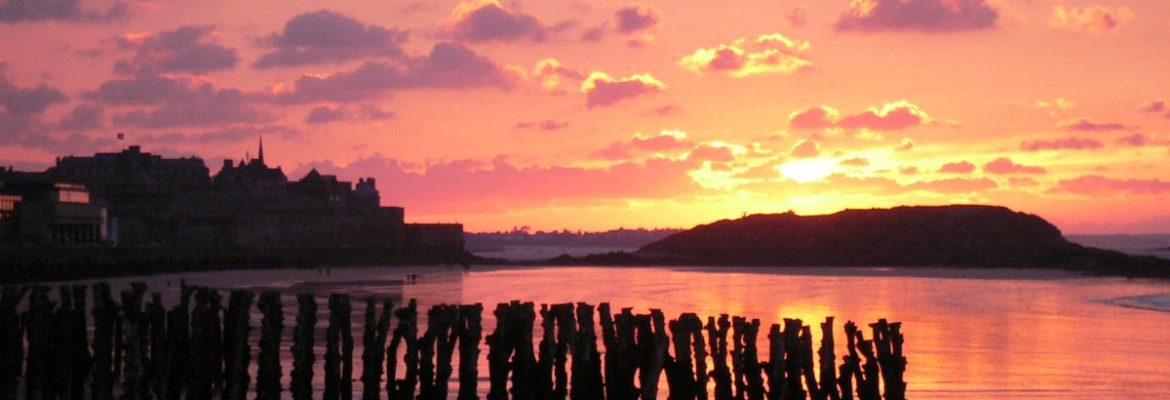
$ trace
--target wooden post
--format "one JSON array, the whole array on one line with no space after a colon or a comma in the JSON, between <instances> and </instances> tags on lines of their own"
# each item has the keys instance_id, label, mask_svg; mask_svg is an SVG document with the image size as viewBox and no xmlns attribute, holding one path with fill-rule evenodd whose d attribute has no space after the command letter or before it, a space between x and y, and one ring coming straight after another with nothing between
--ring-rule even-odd
<instances>
[{"instance_id":1,"label":"wooden post","mask_svg":"<svg viewBox=\"0 0 1170 400\"><path fill-rule=\"evenodd\" d=\"M258 309L262 312L261 335L259 342L258 366L256 388L256 400L280 400L281 394L280 380L282 373L279 354L280 350L281 334L284 328L283 321L283 309L279 292L269 290L261 293L258 303Z\"/></svg>"},{"instance_id":2,"label":"wooden post","mask_svg":"<svg viewBox=\"0 0 1170 400\"><path fill-rule=\"evenodd\" d=\"M122 387L123 393L122 400L137 400L143 398L147 390L143 377L147 359L147 338L149 334L148 328L144 323L142 315L142 302L146 289L145 284L134 282L131 289L123 290L121 294L123 309L123 319L125 359Z\"/></svg>"},{"instance_id":3,"label":"wooden post","mask_svg":"<svg viewBox=\"0 0 1170 400\"><path fill-rule=\"evenodd\" d=\"M749 322L745 322L742 326L745 330L742 336L744 348L742 355L743 359L742 363L745 373L745 389L748 400L764 400L764 387L762 373L762 368L759 361L757 340L760 324L760 319L753 319Z\"/></svg>"},{"instance_id":4,"label":"wooden post","mask_svg":"<svg viewBox=\"0 0 1170 400\"><path fill-rule=\"evenodd\" d=\"M493 313L496 319L496 327L494 332L486 337L486 343L488 347L489 389L487 400L508 400L507 387L508 374L510 370L509 361L513 351L510 330L513 309L509 303L499 303Z\"/></svg>"},{"instance_id":5,"label":"wooden post","mask_svg":"<svg viewBox=\"0 0 1170 400\"><path fill-rule=\"evenodd\" d=\"M459 310L459 321L457 327L459 338L460 363L459 368L459 375L460 385L457 400L479 400L477 391L478 379L479 343L482 339L482 304L477 303L473 305L460 305Z\"/></svg>"},{"instance_id":6,"label":"wooden post","mask_svg":"<svg viewBox=\"0 0 1170 400\"><path fill-rule=\"evenodd\" d=\"M361 379L363 384L362 400L380 400L381 387L380 389L384 363L385 349L393 307L392 300L384 299L381 315L377 314L377 302L375 298L371 297L366 299L365 324L363 334L363 371Z\"/></svg>"},{"instance_id":7,"label":"wooden post","mask_svg":"<svg viewBox=\"0 0 1170 400\"><path fill-rule=\"evenodd\" d=\"M118 307L112 298L109 285L103 282L95 285L93 293L94 305L92 312L94 323L93 361L94 361L90 391L92 400L111 400L114 377L113 364L113 350L115 339L115 322L118 318Z\"/></svg>"},{"instance_id":8,"label":"wooden post","mask_svg":"<svg viewBox=\"0 0 1170 400\"><path fill-rule=\"evenodd\" d=\"M805 384L811 400L826 400L827 398L824 392L821 391L816 379L816 373L813 362L814 357L813 348L813 341L810 326L801 326L800 342L801 370L805 379Z\"/></svg>"},{"instance_id":9,"label":"wooden post","mask_svg":"<svg viewBox=\"0 0 1170 400\"><path fill-rule=\"evenodd\" d=\"M512 346L515 350L513 361L512 386L511 392L513 400L533 400L535 395L531 385L535 377L536 361L533 346L533 330L536 312L534 303L513 301L512 305L514 312L512 316L510 331L512 335L513 342Z\"/></svg>"},{"instance_id":10,"label":"wooden post","mask_svg":"<svg viewBox=\"0 0 1170 400\"><path fill-rule=\"evenodd\" d=\"M668 325L671 332L674 351L674 357L667 356L665 366L670 392L668 400L694 400L698 390L693 362L693 346L692 342L693 337L691 319L698 320L697 314L681 314L678 319L670 321Z\"/></svg>"},{"instance_id":11,"label":"wooden post","mask_svg":"<svg viewBox=\"0 0 1170 400\"><path fill-rule=\"evenodd\" d=\"M744 368L744 340L746 319L738 316L732 316L732 343L731 356L733 373L734 391L734 398L737 400L745 400L746 384L746 374Z\"/></svg>"},{"instance_id":12,"label":"wooden post","mask_svg":"<svg viewBox=\"0 0 1170 400\"><path fill-rule=\"evenodd\" d=\"M716 323L715 317L708 317L707 327L709 344L713 365L711 376L715 383L715 400L728 400L732 399L732 391L731 372L728 365L728 357L727 334L730 324L727 314L722 314Z\"/></svg>"},{"instance_id":13,"label":"wooden post","mask_svg":"<svg viewBox=\"0 0 1170 400\"><path fill-rule=\"evenodd\" d=\"M250 383L248 369L251 359L251 349L248 340L251 329L250 320L251 310L254 294L246 290L234 290L230 293L229 304L225 319L224 351L226 380L222 396L222 400L245 400Z\"/></svg>"},{"instance_id":14,"label":"wooden post","mask_svg":"<svg viewBox=\"0 0 1170 400\"><path fill-rule=\"evenodd\" d=\"M418 372L419 356L418 351L417 304L413 298L405 308L400 309L395 312L399 322L394 332L394 336L388 354L389 360L396 360L388 363L387 373L390 378L395 376L398 342L404 342L406 347L403 359L405 366L404 380L395 382L395 387L390 396L390 400L414 400L415 389L418 382Z\"/></svg>"},{"instance_id":15,"label":"wooden post","mask_svg":"<svg viewBox=\"0 0 1170 400\"><path fill-rule=\"evenodd\" d=\"M803 388L802 377L802 360L800 340L800 333L802 322L798 319L791 319L785 318L783 336L784 361L785 385L784 400L802 400L806 398L806 393Z\"/></svg>"},{"instance_id":16,"label":"wooden post","mask_svg":"<svg viewBox=\"0 0 1170 400\"><path fill-rule=\"evenodd\" d=\"M151 302L145 307L145 322L148 326L150 349L149 364L145 374L146 383L149 389L150 397L159 400L165 399L167 394L166 385L167 370L171 367L168 351L168 339L166 322L167 316L166 311L162 303L161 293L154 291L151 295Z\"/></svg>"},{"instance_id":17,"label":"wooden post","mask_svg":"<svg viewBox=\"0 0 1170 400\"><path fill-rule=\"evenodd\" d=\"M555 351L554 370L555 384L552 395L553 400L566 400L568 393L569 378L566 369L568 358L569 349L576 337L575 328L574 307L572 303L551 305L551 310L557 321L557 339Z\"/></svg>"},{"instance_id":18,"label":"wooden post","mask_svg":"<svg viewBox=\"0 0 1170 400\"><path fill-rule=\"evenodd\" d=\"M21 363L24 358L24 325L17 311L18 306L28 290L27 286L3 286L0 296L0 400L17 400L19 381L23 368Z\"/></svg>"},{"instance_id":19,"label":"wooden post","mask_svg":"<svg viewBox=\"0 0 1170 400\"><path fill-rule=\"evenodd\" d=\"M870 325L874 337L873 341L877 348L877 358L880 365L882 380L884 384L886 400L905 400L905 384L903 377L906 361L901 352L903 338L900 332L900 323L889 324L886 319L881 319L876 323Z\"/></svg>"},{"instance_id":20,"label":"wooden post","mask_svg":"<svg viewBox=\"0 0 1170 400\"><path fill-rule=\"evenodd\" d=\"M166 400L181 400L192 378L191 372L193 368L191 362L190 340L191 336L189 306L194 289L182 282L180 292L180 301L167 315L168 352L169 356L166 390ZM97 336L95 333L95 353Z\"/></svg>"},{"instance_id":21,"label":"wooden post","mask_svg":"<svg viewBox=\"0 0 1170 400\"><path fill-rule=\"evenodd\" d=\"M856 328L855 324L851 321L847 321L845 325L845 329L847 344L847 354L841 358L843 361L839 371L838 385L840 389L840 393L843 400L853 400L854 390L853 380L856 378L859 383L861 382L860 363L856 347L856 339L854 335Z\"/></svg>"},{"instance_id":22,"label":"wooden post","mask_svg":"<svg viewBox=\"0 0 1170 400\"><path fill-rule=\"evenodd\" d=\"M224 381L223 358L223 333L221 313L223 309L222 304L222 297L218 290L207 288L203 289L208 292L209 306L207 313L207 320L209 324L210 339L206 349L209 353L210 361L210 372L209 376L211 381L213 390L219 390L223 385Z\"/></svg>"},{"instance_id":23,"label":"wooden post","mask_svg":"<svg viewBox=\"0 0 1170 400\"><path fill-rule=\"evenodd\" d=\"M787 390L784 372L785 365L784 360L785 349L784 344L784 337L781 333L779 324L771 324L768 336L769 340L769 360L765 365L768 387L767 400L779 400L784 399Z\"/></svg>"},{"instance_id":24,"label":"wooden post","mask_svg":"<svg viewBox=\"0 0 1170 400\"><path fill-rule=\"evenodd\" d=\"M577 303L576 312L577 328L572 347L572 367L570 395L571 400L601 400L604 394L601 370L601 360L597 345L597 339L594 327L594 306L584 303Z\"/></svg>"},{"instance_id":25,"label":"wooden post","mask_svg":"<svg viewBox=\"0 0 1170 400\"><path fill-rule=\"evenodd\" d=\"M692 333L692 339L695 361L696 383L696 396L698 400L705 400L708 398L707 385L709 378L707 371L707 364L706 360L708 355L707 342L703 335L703 324L696 314L693 318L689 318L690 329Z\"/></svg>"},{"instance_id":26,"label":"wooden post","mask_svg":"<svg viewBox=\"0 0 1170 400\"><path fill-rule=\"evenodd\" d=\"M190 337L189 348L190 370L187 400L210 400L212 396L213 381L212 377L213 365L219 362L219 358L214 356L210 350L213 341L217 340L212 328L212 320L215 316L216 312L210 302L212 291L205 288L194 288L195 305L190 316Z\"/></svg>"},{"instance_id":27,"label":"wooden post","mask_svg":"<svg viewBox=\"0 0 1170 400\"><path fill-rule=\"evenodd\" d=\"M459 307L455 305L445 305L438 305L438 312L435 317L438 323L438 330L440 334L435 337L437 346L436 351L436 375L433 398L439 400L446 400L449 390L449 381L454 372L452 364L456 342L459 337L456 327L458 320Z\"/></svg>"},{"instance_id":28,"label":"wooden post","mask_svg":"<svg viewBox=\"0 0 1170 400\"><path fill-rule=\"evenodd\" d=\"M841 400L841 395L837 390L836 359L834 347L833 321L835 317L829 316L821 323L822 339L821 345L818 351L820 367L820 392L830 400Z\"/></svg>"},{"instance_id":29,"label":"wooden post","mask_svg":"<svg viewBox=\"0 0 1170 400\"><path fill-rule=\"evenodd\" d=\"M537 363L535 380L531 383L535 390L534 396L538 400L551 400L553 388L553 380L552 373L554 361L554 355L556 348L555 326L556 318L550 311L547 304L542 304L540 311L542 330L542 337L539 346L539 357Z\"/></svg>"},{"instance_id":30,"label":"wooden post","mask_svg":"<svg viewBox=\"0 0 1170 400\"><path fill-rule=\"evenodd\" d=\"M47 362L49 358L51 349L52 321L52 313L53 305L48 296L49 288L37 285L33 287L29 300L28 310L23 313L26 338L28 343L27 360L25 371L25 392L27 400L41 400L43 392L47 383Z\"/></svg>"},{"instance_id":31,"label":"wooden post","mask_svg":"<svg viewBox=\"0 0 1170 400\"><path fill-rule=\"evenodd\" d=\"M325 379L324 400L349 400L352 395L352 335L350 325L351 308L348 294L332 293L329 299L330 318L327 333L327 340L325 356Z\"/></svg>"},{"instance_id":32,"label":"wooden post","mask_svg":"<svg viewBox=\"0 0 1170 400\"><path fill-rule=\"evenodd\" d=\"M317 322L317 304L312 293L298 294L298 312L294 329L292 350L293 360L290 389L294 400L312 400L314 395L312 387L315 357L313 348L314 342L315 327Z\"/></svg>"},{"instance_id":33,"label":"wooden post","mask_svg":"<svg viewBox=\"0 0 1170 400\"><path fill-rule=\"evenodd\" d=\"M860 400L880 400L879 383L880 377L879 366L873 351L873 343L864 339L863 333L851 324L845 328L848 333L851 329L856 339L856 344L857 348L865 360L858 376L857 392Z\"/></svg>"},{"instance_id":34,"label":"wooden post","mask_svg":"<svg viewBox=\"0 0 1170 400\"><path fill-rule=\"evenodd\" d=\"M665 332L665 321L661 310L651 308L650 315L640 315L635 318L636 324L638 343L637 347L640 353L639 374L641 390L641 398L645 400L657 400L658 385L664 366L667 351L670 341Z\"/></svg>"}]
</instances>

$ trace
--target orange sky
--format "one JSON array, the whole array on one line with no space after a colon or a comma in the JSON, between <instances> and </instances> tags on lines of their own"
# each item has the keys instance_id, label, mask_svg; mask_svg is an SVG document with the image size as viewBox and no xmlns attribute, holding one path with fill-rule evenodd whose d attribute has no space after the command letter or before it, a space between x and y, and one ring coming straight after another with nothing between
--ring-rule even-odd
<instances>
[{"instance_id":1,"label":"orange sky","mask_svg":"<svg viewBox=\"0 0 1170 400\"><path fill-rule=\"evenodd\" d=\"M35 171L50 166L57 155L113 151L132 143L165 156L199 155L215 172L223 158L242 158L263 134L267 159L298 179L312 167L350 179L377 177L384 204L406 206L408 221L462 221L471 232L527 225L537 229L604 229L622 227L681 227L756 212L826 213L846 208L962 203L1000 204L1046 217L1067 232L1170 232L1170 55L1170 2L1159 0L1093 1L921 0L740 1L719 4L693 1L370 1L366 2L67 0L0 3L0 164ZM124 144L113 140L116 132L127 132Z\"/></svg>"}]
</instances>

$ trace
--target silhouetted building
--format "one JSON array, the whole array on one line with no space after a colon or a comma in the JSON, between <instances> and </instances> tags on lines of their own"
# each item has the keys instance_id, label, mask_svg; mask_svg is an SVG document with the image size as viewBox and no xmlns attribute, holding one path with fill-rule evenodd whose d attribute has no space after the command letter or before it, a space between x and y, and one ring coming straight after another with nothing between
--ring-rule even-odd
<instances>
[{"instance_id":1,"label":"silhouetted building","mask_svg":"<svg viewBox=\"0 0 1170 400\"><path fill-rule=\"evenodd\" d=\"M44 174L8 171L0 171L0 242L11 244L60 244L65 245L102 243L106 237L106 208L90 203L90 192L82 185L57 181Z\"/></svg>"},{"instance_id":2,"label":"silhouetted building","mask_svg":"<svg viewBox=\"0 0 1170 400\"><path fill-rule=\"evenodd\" d=\"M105 240L117 246L272 247L389 247L462 248L462 227L458 225L422 225L410 229L418 238L409 240L402 207L382 207L380 195L374 178L359 178L356 184L312 170L299 180L290 181L281 168L266 165L262 141L256 158L226 163L212 178L202 159L192 157L172 159L142 152L137 145L118 153L98 153L91 157L70 156L57 159L57 165L42 173L9 173L5 176L19 176L28 181L41 182L40 192L56 191L58 197L81 196L87 186L92 193L93 202L59 202L108 208L108 217L100 223L101 231L93 240ZM0 200L0 229L14 233L22 220L17 215L27 201L25 193L4 193ZM65 224L72 205L60 205L45 217Z\"/></svg>"}]
</instances>

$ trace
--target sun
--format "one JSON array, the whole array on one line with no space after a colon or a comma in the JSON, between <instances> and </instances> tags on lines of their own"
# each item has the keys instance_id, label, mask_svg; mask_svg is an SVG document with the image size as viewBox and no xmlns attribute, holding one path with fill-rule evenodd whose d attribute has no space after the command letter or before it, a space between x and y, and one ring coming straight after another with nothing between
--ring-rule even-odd
<instances>
[{"instance_id":1,"label":"sun","mask_svg":"<svg viewBox=\"0 0 1170 400\"><path fill-rule=\"evenodd\" d=\"M778 171L785 177L799 183L807 183L820 180L831 175L836 164L832 159L801 159L785 162L777 167Z\"/></svg>"}]
</instances>

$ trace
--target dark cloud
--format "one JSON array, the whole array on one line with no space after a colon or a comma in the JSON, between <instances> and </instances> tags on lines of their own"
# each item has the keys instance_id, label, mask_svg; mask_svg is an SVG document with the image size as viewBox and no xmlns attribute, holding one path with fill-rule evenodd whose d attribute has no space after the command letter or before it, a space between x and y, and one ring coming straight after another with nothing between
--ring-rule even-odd
<instances>
[{"instance_id":1,"label":"dark cloud","mask_svg":"<svg viewBox=\"0 0 1170 400\"><path fill-rule=\"evenodd\" d=\"M321 10L313 12L301 14L287 21L282 31L263 39L261 43L276 49L264 54L253 64L254 68L262 69L275 67L333 63L368 57L403 57L404 53L401 47L409 37L407 32L395 29L389 29L374 25L367 25L351 17L327 10Z\"/></svg>"},{"instance_id":2,"label":"dark cloud","mask_svg":"<svg viewBox=\"0 0 1170 400\"><path fill-rule=\"evenodd\" d=\"M1020 149L1024 151L1065 150L1092 150L1104 147L1103 143L1098 140L1090 138L1072 137L1045 140L1033 140L1021 142Z\"/></svg>"},{"instance_id":3,"label":"dark cloud","mask_svg":"<svg viewBox=\"0 0 1170 400\"><path fill-rule=\"evenodd\" d=\"M1083 118L1071 120L1061 122L1058 126L1063 129L1071 131L1093 132L1123 130L1132 129L1133 127L1120 123L1112 122L1097 122L1091 119Z\"/></svg>"},{"instance_id":4,"label":"dark cloud","mask_svg":"<svg viewBox=\"0 0 1170 400\"><path fill-rule=\"evenodd\" d=\"M449 23L450 36L456 39L475 42L482 41L513 41L528 40L540 42L545 40L555 29L546 26L535 16L507 9L497 2L489 0L480 0L459 5L452 15Z\"/></svg>"},{"instance_id":5,"label":"dark cloud","mask_svg":"<svg viewBox=\"0 0 1170 400\"><path fill-rule=\"evenodd\" d=\"M615 79L604 73L598 71L591 74L582 85L582 91L587 97L587 108L592 109L596 107L609 106L624 100L660 92L665 89L665 85L649 74L639 74L619 79Z\"/></svg>"},{"instance_id":6,"label":"dark cloud","mask_svg":"<svg viewBox=\"0 0 1170 400\"><path fill-rule=\"evenodd\" d=\"M81 131L87 131L97 129L103 127L103 108L90 104L80 104L73 108L71 112L63 117L57 126L62 130Z\"/></svg>"},{"instance_id":7,"label":"dark cloud","mask_svg":"<svg viewBox=\"0 0 1170 400\"><path fill-rule=\"evenodd\" d=\"M198 74L233 69L239 60L236 50L210 41L215 27L208 25L203 26L182 26L176 29L145 36L133 35L125 35L115 38L115 44L119 50L134 52L129 58L119 60L115 65L115 71L124 74L153 74L175 72L184 72Z\"/></svg>"},{"instance_id":8,"label":"dark cloud","mask_svg":"<svg viewBox=\"0 0 1170 400\"><path fill-rule=\"evenodd\" d=\"M1164 101L1159 100L1155 100L1146 103L1141 106L1140 111L1147 113L1160 113L1166 111L1167 107Z\"/></svg>"},{"instance_id":9,"label":"dark cloud","mask_svg":"<svg viewBox=\"0 0 1170 400\"><path fill-rule=\"evenodd\" d=\"M629 140L619 141L612 143L608 146L591 154L592 158L611 160L624 160L632 158L637 155L670 152L676 152L691 148L695 145L686 138L686 133L679 131L671 131L667 130L652 136L639 133Z\"/></svg>"},{"instance_id":10,"label":"dark cloud","mask_svg":"<svg viewBox=\"0 0 1170 400\"><path fill-rule=\"evenodd\" d=\"M455 89L481 87L512 88L517 78L502 66L461 44L451 43L440 43L435 45L428 56L401 62L368 61L353 70L322 77L306 75L296 81L292 92L276 96L276 100L286 102L314 102L323 101L346 102L371 98L386 91L424 88L445 89Z\"/></svg>"},{"instance_id":11,"label":"dark cloud","mask_svg":"<svg viewBox=\"0 0 1170 400\"><path fill-rule=\"evenodd\" d=\"M658 12L652 8L641 6L629 6L619 9L614 15L616 22L615 30L622 33L627 34L638 32L653 28L660 22L661 18Z\"/></svg>"},{"instance_id":12,"label":"dark cloud","mask_svg":"<svg viewBox=\"0 0 1170 400\"><path fill-rule=\"evenodd\" d=\"M645 111L642 115L667 116L682 113L683 111L682 107L675 105L668 104Z\"/></svg>"},{"instance_id":13,"label":"dark cloud","mask_svg":"<svg viewBox=\"0 0 1170 400\"><path fill-rule=\"evenodd\" d=\"M8 114L21 115L31 115L43 113L48 107L56 103L65 102L68 98L62 91L56 88L42 84L32 88L21 88L14 85L6 79L0 78L0 104Z\"/></svg>"},{"instance_id":14,"label":"dark cloud","mask_svg":"<svg viewBox=\"0 0 1170 400\"><path fill-rule=\"evenodd\" d=\"M0 4L0 23L14 23L48 21L77 22L102 22L121 19L128 15L129 8L128 3L121 1L116 1L109 7L103 10L98 10L83 8L80 0L6 0Z\"/></svg>"},{"instance_id":15,"label":"dark cloud","mask_svg":"<svg viewBox=\"0 0 1170 400\"><path fill-rule=\"evenodd\" d=\"M323 124L341 121L349 118L349 113L344 109L340 107L319 106L311 109L310 113L306 117L305 122L309 124Z\"/></svg>"},{"instance_id":16,"label":"dark cloud","mask_svg":"<svg viewBox=\"0 0 1170 400\"><path fill-rule=\"evenodd\" d=\"M598 42L604 38L608 24L609 23L605 22L595 26L587 29L580 35L579 40L587 42Z\"/></svg>"},{"instance_id":17,"label":"dark cloud","mask_svg":"<svg viewBox=\"0 0 1170 400\"><path fill-rule=\"evenodd\" d=\"M216 90L212 84L207 82L189 78L185 78L145 75L140 75L132 78L120 79L115 79L104 82L95 90L84 93L83 98L111 105L149 105L156 104L166 101L183 101L196 98Z\"/></svg>"},{"instance_id":18,"label":"dark cloud","mask_svg":"<svg viewBox=\"0 0 1170 400\"><path fill-rule=\"evenodd\" d=\"M513 128L518 129L537 129L545 131L555 131L567 128L570 124L565 121L557 121L552 119L535 122L520 122L514 125Z\"/></svg>"},{"instance_id":19,"label":"dark cloud","mask_svg":"<svg viewBox=\"0 0 1170 400\"><path fill-rule=\"evenodd\" d=\"M243 92L236 89L217 89L186 100L167 99L162 105L149 110L135 110L113 115L113 122L119 126L129 126L151 128L216 126L240 123L249 123L266 122L276 119L273 115L254 106L255 100Z\"/></svg>"},{"instance_id":20,"label":"dark cloud","mask_svg":"<svg viewBox=\"0 0 1170 400\"><path fill-rule=\"evenodd\" d=\"M1000 157L984 165L983 169L985 173L996 174L1044 174L1048 171L1042 167L1034 166L1029 166L1015 163L1007 157Z\"/></svg>"},{"instance_id":21,"label":"dark cloud","mask_svg":"<svg viewBox=\"0 0 1170 400\"><path fill-rule=\"evenodd\" d=\"M999 14L986 0L860 0L851 2L850 10L840 16L834 27L839 31L855 31L868 32L893 31L949 32L983 30L996 27Z\"/></svg>"}]
</instances>

